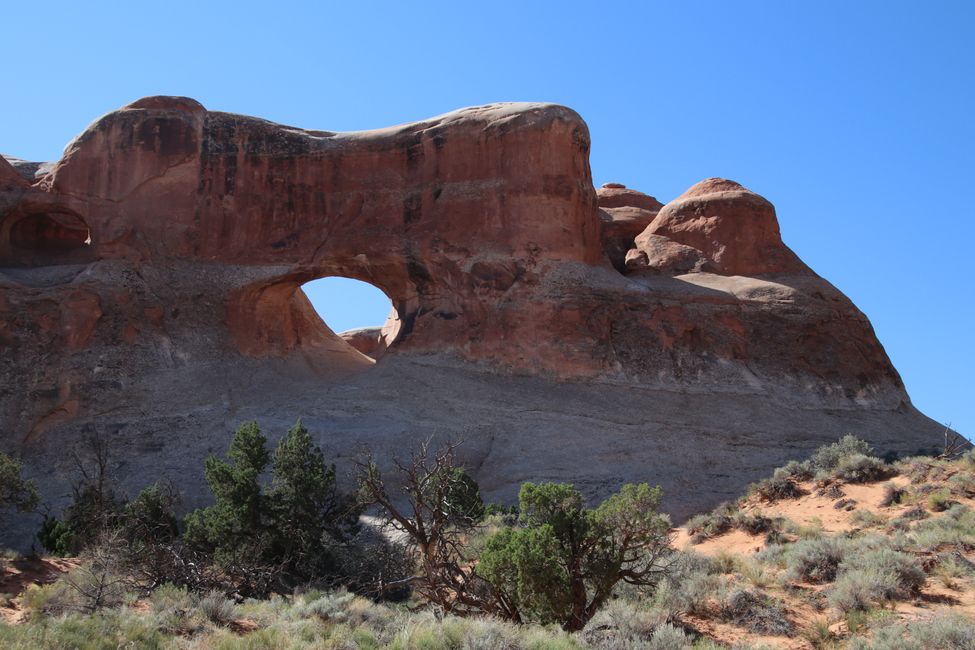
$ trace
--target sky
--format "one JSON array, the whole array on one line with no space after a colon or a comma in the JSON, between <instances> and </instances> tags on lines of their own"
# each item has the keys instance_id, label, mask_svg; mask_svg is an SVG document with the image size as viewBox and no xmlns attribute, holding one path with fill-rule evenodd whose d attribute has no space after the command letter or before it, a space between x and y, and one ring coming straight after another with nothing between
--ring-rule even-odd
<instances>
[{"instance_id":1,"label":"sky","mask_svg":"<svg viewBox=\"0 0 975 650\"><path fill-rule=\"evenodd\" d=\"M296 2L13 2L4 7L1 31L6 53L0 119L0 152L28 159L50 160L95 117L149 94L188 95L212 109L248 114L311 129L360 130L408 122L467 106L500 101L549 101L571 106L588 122L593 141L591 163L595 183L620 182L668 201L702 178L720 175L740 182L775 203L784 239L812 268L844 292L867 314L921 411L971 437L975 435L972 262L975 216L970 196L975 176L975 2L961 1L619 2ZM364 296L346 282L310 292L313 300L341 310L324 314L335 331L382 322L389 307L380 295Z\"/></svg>"}]
</instances>

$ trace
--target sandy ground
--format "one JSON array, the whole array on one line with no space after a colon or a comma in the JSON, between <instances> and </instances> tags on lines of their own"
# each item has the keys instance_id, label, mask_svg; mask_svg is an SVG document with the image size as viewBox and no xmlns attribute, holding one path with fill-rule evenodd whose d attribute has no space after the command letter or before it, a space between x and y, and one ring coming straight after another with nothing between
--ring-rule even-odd
<instances>
[{"instance_id":1,"label":"sandy ground","mask_svg":"<svg viewBox=\"0 0 975 650\"><path fill-rule=\"evenodd\" d=\"M887 482L902 488L911 484L907 476L899 475L889 480L870 484L840 484L841 494L825 495L812 481L799 484L808 494L797 499L766 503L753 498L746 500L741 509L746 512L759 513L769 517L782 517L803 526L818 528L829 534L840 534L858 528L852 518L858 509L867 510L892 521L913 505L881 506ZM889 609L904 621L926 619L946 610L975 618L975 583L970 579L946 580L932 574L921 591L913 600L892 604ZM763 645L786 649L811 649L815 646L804 638L771 637L752 634L734 625L720 622L717 616L687 616L681 621L725 644ZM674 528L674 547L713 557L723 555L752 556L766 547L765 535L753 535L736 529L694 545L685 528ZM805 601L772 582L762 590L784 601L791 618L803 629L812 625L817 620L830 623L829 628L837 637L845 637L848 632L845 621L839 621L827 611L818 611ZM818 592L828 589L828 585L797 584L799 591ZM952 500L975 509L975 499L953 496ZM835 508L836 503L843 500L854 500L852 509ZM967 549L963 556L975 562L975 549ZM939 517L941 513L929 512L930 517ZM951 471L941 479L952 476Z\"/></svg>"},{"instance_id":2,"label":"sandy ground","mask_svg":"<svg viewBox=\"0 0 975 650\"><path fill-rule=\"evenodd\" d=\"M22 621L25 613L20 606L19 597L30 585L37 584L41 585L52 583L61 575L79 566L75 559L51 558L20 558L6 563L5 568L0 575L0 594L6 594L9 599L5 598L0 602L0 619L9 624L17 623Z\"/></svg>"}]
</instances>

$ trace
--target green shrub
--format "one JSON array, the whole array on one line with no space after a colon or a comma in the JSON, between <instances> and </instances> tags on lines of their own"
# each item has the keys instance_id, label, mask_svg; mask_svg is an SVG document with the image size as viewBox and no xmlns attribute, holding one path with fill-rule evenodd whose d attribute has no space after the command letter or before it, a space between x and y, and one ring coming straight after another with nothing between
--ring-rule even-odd
<instances>
[{"instance_id":1,"label":"green shrub","mask_svg":"<svg viewBox=\"0 0 975 650\"><path fill-rule=\"evenodd\" d=\"M856 455L869 456L872 450L868 443L852 435L846 435L837 442L820 447L813 455L810 460L811 465L817 472L832 473L840 464L843 459Z\"/></svg>"},{"instance_id":2,"label":"green shrub","mask_svg":"<svg viewBox=\"0 0 975 650\"><path fill-rule=\"evenodd\" d=\"M859 569L844 572L836 581L828 597L830 605L844 612L855 611L866 611L878 604L895 598L901 593L896 576L892 572L875 569Z\"/></svg>"},{"instance_id":3,"label":"green shrub","mask_svg":"<svg viewBox=\"0 0 975 650\"><path fill-rule=\"evenodd\" d=\"M881 507L888 507L901 504L906 493L905 490L896 486L892 483L888 483L883 486L884 490L884 494L881 503L880 502Z\"/></svg>"},{"instance_id":4,"label":"green shrub","mask_svg":"<svg viewBox=\"0 0 975 650\"><path fill-rule=\"evenodd\" d=\"M814 583L832 582L835 578L839 565L843 562L850 547L850 543L846 539L835 537L823 537L805 540L801 540L789 546L785 553L785 557L787 568L786 579L793 580L801 580Z\"/></svg>"},{"instance_id":5,"label":"green shrub","mask_svg":"<svg viewBox=\"0 0 975 650\"><path fill-rule=\"evenodd\" d=\"M868 528L878 527L883 525L887 522L887 518L870 510L864 509L856 509L851 516L851 523L857 526Z\"/></svg>"},{"instance_id":6,"label":"green shrub","mask_svg":"<svg viewBox=\"0 0 975 650\"><path fill-rule=\"evenodd\" d=\"M220 625L225 625L235 619L236 615L236 604L231 600L225 597L222 593L214 591L207 594L200 598L196 606L203 618L213 623Z\"/></svg>"},{"instance_id":7,"label":"green shrub","mask_svg":"<svg viewBox=\"0 0 975 650\"><path fill-rule=\"evenodd\" d=\"M757 496L763 500L769 502L774 502L780 500L796 499L806 494L799 486L794 479L788 476L781 475L777 475L770 478L764 479L750 486L749 493Z\"/></svg>"},{"instance_id":8,"label":"green shrub","mask_svg":"<svg viewBox=\"0 0 975 650\"><path fill-rule=\"evenodd\" d=\"M47 585L31 584L22 592L20 600L21 606L33 619L44 616L55 616L64 614L77 608L77 599L75 593L64 583L59 581Z\"/></svg>"},{"instance_id":9,"label":"green shrub","mask_svg":"<svg viewBox=\"0 0 975 650\"><path fill-rule=\"evenodd\" d=\"M665 574L670 538L668 517L658 514L661 490L647 485L626 485L595 509L584 508L581 494L572 485L551 483L536 484L524 483L519 494L521 529L499 531L487 541L477 571L520 612L522 619L562 625L567 631L581 630L610 596L616 584L622 581L636 585L655 586Z\"/></svg>"},{"instance_id":10,"label":"green shrub","mask_svg":"<svg viewBox=\"0 0 975 650\"><path fill-rule=\"evenodd\" d=\"M648 642L642 646L646 650L683 650L692 647L691 643L691 639L684 631L666 623L657 627L653 632Z\"/></svg>"},{"instance_id":11,"label":"green shrub","mask_svg":"<svg viewBox=\"0 0 975 650\"><path fill-rule=\"evenodd\" d=\"M38 497L36 485L33 481L22 479L22 466L20 461L0 451L0 511L7 509L13 509L20 512L28 512L33 510L37 507Z\"/></svg>"},{"instance_id":12,"label":"green shrub","mask_svg":"<svg viewBox=\"0 0 975 650\"><path fill-rule=\"evenodd\" d=\"M791 460L784 466L776 469L773 474L773 477L780 477L791 478L797 481L804 481L811 480L814 476L814 467L811 461L808 460L800 462L795 460Z\"/></svg>"},{"instance_id":13,"label":"green shrub","mask_svg":"<svg viewBox=\"0 0 975 650\"><path fill-rule=\"evenodd\" d=\"M847 571L862 570L875 570L881 573L894 575L898 590L897 597L905 597L912 594L918 593L925 583L926 575L917 559L913 556L884 547L864 550L860 549L854 553L848 553L840 568L841 575Z\"/></svg>"},{"instance_id":14,"label":"green shrub","mask_svg":"<svg viewBox=\"0 0 975 650\"><path fill-rule=\"evenodd\" d=\"M947 483L952 494L957 496L969 498L975 496L975 473L971 472L961 472L949 478Z\"/></svg>"},{"instance_id":15,"label":"green shrub","mask_svg":"<svg viewBox=\"0 0 975 650\"><path fill-rule=\"evenodd\" d=\"M720 594L722 586L721 580L714 574L715 568L712 561L705 557L691 553L677 552L667 575L654 592L651 603L654 608L663 612L668 620L675 620L684 613L699 614L706 611L710 599Z\"/></svg>"},{"instance_id":16,"label":"green shrub","mask_svg":"<svg viewBox=\"0 0 975 650\"><path fill-rule=\"evenodd\" d=\"M899 624L883 626L873 630L872 638L857 637L850 641L849 648L856 650L967 650L975 647L975 624L963 616L948 613L936 615L928 619L916 621L907 625Z\"/></svg>"},{"instance_id":17,"label":"green shrub","mask_svg":"<svg viewBox=\"0 0 975 650\"><path fill-rule=\"evenodd\" d=\"M238 428L231 443L227 461L212 456L205 462L205 478L215 498L215 505L190 513L186 518L186 538L194 546L213 555L217 563L238 578L237 588L245 593L264 593L271 586L266 582L282 575L293 580L317 577L336 571L334 547L355 532L358 512L350 498L337 492L334 466L327 466L320 448L314 445L307 429L298 421L280 442L273 456L266 450L266 440L256 422L245 423ZM265 491L259 480L270 464L273 477L270 487Z\"/></svg>"},{"instance_id":18,"label":"green shrub","mask_svg":"<svg viewBox=\"0 0 975 650\"><path fill-rule=\"evenodd\" d=\"M865 483L874 482L888 478L892 475L892 468L880 459L862 454L851 454L841 457L834 471L834 476L851 483Z\"/></svg>"},{"instance_id":19,"label":"green shrub","mask_svg":"<svg viewBox=\"0 0 975 650\"><path fill-rule=\"evenodd\" d=\"M45 515L37 536L38 540L46 551L56 556L63 557L72 555L75 547L73 531L69 525L62 520Z\"/></svg>"},{"instance_id":20,"label":"green shrub","mask_svg":"<svg viewBox=\"0 0 975 650\"><path fill-rule=\"evenodd\" d=\"M927 504L929 509L935 512L942 512L948 509L953 503L951 500L951 495L949 489L945 488L931 493L927 496Z\"/></svg>"}]
</instances>

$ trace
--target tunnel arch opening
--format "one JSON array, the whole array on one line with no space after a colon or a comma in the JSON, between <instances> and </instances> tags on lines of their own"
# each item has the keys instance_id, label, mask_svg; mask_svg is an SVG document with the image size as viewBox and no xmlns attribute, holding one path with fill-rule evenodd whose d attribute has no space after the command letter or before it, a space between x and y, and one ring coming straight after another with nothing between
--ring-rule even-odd
<instances>
[{"instance_id":1,"label":"tunnel arch opening","mask_svg":"<svg viewBox=\"0 0 975 650\"><path fill-rule=\"evenodd\" d=\"M78 215L66 211L48 210L9 215L0 226L0 257L14 265L26 265L31 266L76 263L90 261L93 255L92 232L86 221Z\"/></svg>"},{"instance_id":2,"label":"tunnel arch opening","mask_svg":"<svg viewBox=\"0 0 975 650\"><path fill-rule=\"evenodd\" d=\"M9 239L12 248L24 251L32 251L44 254L54 254L72 251L91 244L91 234L87 223L76 215L65 213L47 212L26 215L13 223L10 228Z\"/></svg>"},{"instance_id":3,"label":"tunnel arch opening","mask_svg":"<svg viewBox=\"0 0 975 650\"><path fill-rule=\"evenodd\" d=\"M300 287L318 316L332 332L358 351L376 361L382 357L390 346L394 344L402 329L397 307L383 290L366 281L338 275L330 275L305 282Z\"/></svg>"}]
</instances>

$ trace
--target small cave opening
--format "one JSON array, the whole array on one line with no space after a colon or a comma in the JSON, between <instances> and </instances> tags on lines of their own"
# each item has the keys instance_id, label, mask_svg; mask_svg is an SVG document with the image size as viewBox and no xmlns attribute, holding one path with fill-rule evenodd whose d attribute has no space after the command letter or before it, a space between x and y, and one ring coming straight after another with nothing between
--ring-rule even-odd
<instances>
[{"instance_id":1,"label":"small cave opening","mask_svg":"<svg viewBox=\"0 0 975 650\"><path fill-rule=\"evenodd\" d=\"M400 328L399 315L391 300L382 290L367 282L340 276L329 276L304 283L301 288L321 320L338 336L361 353L378 361L397 338Z\"/></svg>"},{"instance_id":2,"label":"small cave opening","mask_svg":"<svg viewBox=\"0 0 975 650\"><path fill-rule=\"evenodd\" d=\"M66 213L49 212L25 215L10 226L9 241L12 248L16 250L41 254L62 254L91 245L91 232L86 222L78 216Z\"/></svg>"}]
</instances>

